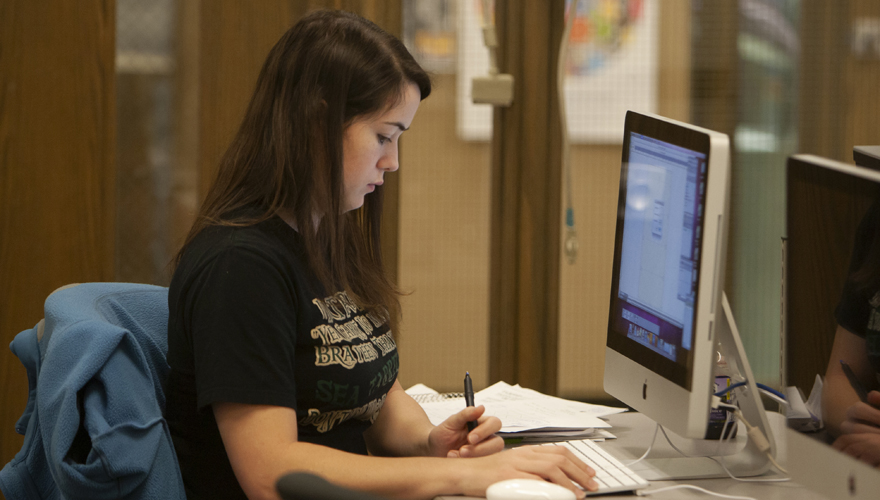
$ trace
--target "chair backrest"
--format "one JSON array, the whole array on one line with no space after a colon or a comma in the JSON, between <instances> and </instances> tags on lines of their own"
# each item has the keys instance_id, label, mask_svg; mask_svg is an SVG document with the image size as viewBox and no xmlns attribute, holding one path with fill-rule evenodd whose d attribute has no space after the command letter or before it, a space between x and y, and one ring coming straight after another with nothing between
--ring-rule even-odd
<instances>
[{"instance_id":1,"label":"chair backrest","mask_svg":"<svg viewBox=\"0 0 880 500\"><path fill-rule=\"evenodd\" d=\"M45 325L20 333L12 344L26 347L35 343L39 349L39 361L28 367L29 373L36 367L35 388L32 387L28 409L19 424L26 426L25 449L0 472L0 485L6 495L10 484L17 484L15 477L28 478L43 491L57 490L63 498L185 498L182 479L167 424L163 417L165 398L163 385L169 370L167 362L167 289L150 285L118 283L86 283L54 291L45 302Z\"/></svg>"}]
</instances>

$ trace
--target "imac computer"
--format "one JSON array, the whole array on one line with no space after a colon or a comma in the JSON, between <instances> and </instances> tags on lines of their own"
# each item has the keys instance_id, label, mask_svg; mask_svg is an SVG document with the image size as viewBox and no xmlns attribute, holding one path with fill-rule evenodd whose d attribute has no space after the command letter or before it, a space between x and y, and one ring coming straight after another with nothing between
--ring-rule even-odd
<instances>
[{"instance_id":1,"label":"imac computer","mask_svg":"<svg viewBox=\"0 0 880 500\"><path fill-rule=\"evenodd\" d=\"M726 477L727 473L717 462L698 457L725 455L724 464L735 475L758 475L769 469L768 454L775 455L775 443L723 291L730 182L730 147L727 135L662 117L628 111L625 122L604 374L604 390L673 433L688 457L647 459L632 467L646 479ZM703 439L707 436L719 351L746 384L737 391L737 402L746 420L760 429L767 442L757 443L741 428L734 440Z\"/></svg>"},{"instance_id":2,"label":"imac computer","mask_svg":"<svg viewBox=\"0 0 880 500\"><path fill-rule=\"evenodd\" d=\"M829 361L836 325L835 310L841 298L850 270L858 235L869 229L867 215L873 213L880 200L880 171L809 155L796 155L788 158L786 181L786 240L785 313L789 381L807 392L818 374L824 374ZM786 432L787 448L787 467L793 480L833 499L875 499L880 491L880 471L832 448L825 433L803 434L789 428Z\"/></svg>"}]
</instances>

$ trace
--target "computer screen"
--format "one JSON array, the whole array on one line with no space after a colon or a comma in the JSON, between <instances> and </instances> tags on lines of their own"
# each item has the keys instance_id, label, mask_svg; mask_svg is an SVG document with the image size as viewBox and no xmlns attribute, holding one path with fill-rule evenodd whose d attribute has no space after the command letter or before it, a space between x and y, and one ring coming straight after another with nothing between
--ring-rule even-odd
<instances>
[{"instance_id":1,"label":"computer screen","mask_svg":"<svg viewBox=\"0 0 880 500\"><path fill-rule=\"evenodd\" d=\"M786 181L786 254L785 299L786 349L788 384L797 386L808 395L817 375L824 375L830 356L837 323L835 311L844 293L845 285L851 274L854 257L865 248L858 242L871 235L871 226L880 198L880 172L812 155L796 155L788 158ZM835 450L828 444L790 430L788 434L789 469L794 480L833 498L876 498L880 487L880 472Z\"/></svg>"},{"instance_id":2,"label":"computer screen","mask_svg":"<svg viewBox=\"0 0 880 500\"><path fill-rule=\"evenodd\" d=\"M615 330L683 368L674 372L681 385L686 385L686 365L692 342L694 313L699 267L702 220L701 206L705 195L706 153L685 148L631 131L629 146L629 164L617 298L614 302Z\"/></svg>"},{"instance_id":3,"label":"computer screen","mask_svg":"<svg viewBox=\"0 0 880 500\"><path fill-rule=\"evenodd\" d=\"M729 141L726 135L657 116L630 112L626 116L606 349L605 391L682 436L700 438L705 435L712 386L713 350L713 327L722 292L726 231L726 211L729 193Z\"/></svg>"}]
</instances>

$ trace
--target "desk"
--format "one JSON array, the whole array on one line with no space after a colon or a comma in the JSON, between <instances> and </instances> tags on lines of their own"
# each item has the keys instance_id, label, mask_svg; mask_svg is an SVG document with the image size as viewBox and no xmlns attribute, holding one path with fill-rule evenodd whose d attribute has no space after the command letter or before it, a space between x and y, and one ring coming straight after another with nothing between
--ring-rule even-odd
<instances>
[{"instance_id":1,"label":"desk","mask_svg":"<svg viewBox=\"0 0 880 500\"><path fill-rule=\"evenodd\" d=\"M822 500L826 498L792 482L770 483L744 483L729 478L719 479L685 480L677 481L653 481L648 490L679 484L691 484L721 494L751 497L762 500ZM601 445L614 456L625 463L636 459L646 450L655 428L655 423L640 413L623 413L607 417L613 427L609 430L619 438L607 441ZM646 497L659 500L690 499L710 500L717 497L693 490L677 489ZM660 433L650 456L676 456ZM780 453L781 465L785 467L784 444L785 435L781 432L775 437ZM634 495L618 495L602 496L596 498L626 499L645 498ZM443 500L462 500L470 497L437 497ZM770 474L761 478L779 477L781 476Z\"/></svg>"}]
</instances>

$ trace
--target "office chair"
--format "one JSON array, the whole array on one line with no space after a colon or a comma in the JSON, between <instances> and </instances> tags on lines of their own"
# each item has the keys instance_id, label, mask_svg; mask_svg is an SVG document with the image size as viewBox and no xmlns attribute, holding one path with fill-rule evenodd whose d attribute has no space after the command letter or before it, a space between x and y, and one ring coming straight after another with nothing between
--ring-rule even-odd
<instances>
[{"instance_id":1,"label":"office chair","mask_svg":"<svg viewBox=\"0 0 880 500\"><path fill-rule=\"evenodd\" d=\"M184 487L167 423L163 417L165 402L163 383L169 370L167 362L167 289L149 285L114 283L85 283L56 290L45 300L44 317L34 328L19 333L9 347L27 369L29 388L27 407L16 425L16 431L25 436L23 448L0 472L0 489L7 498L74 499L185 499Z\"/></svg>"}]
</instances>

